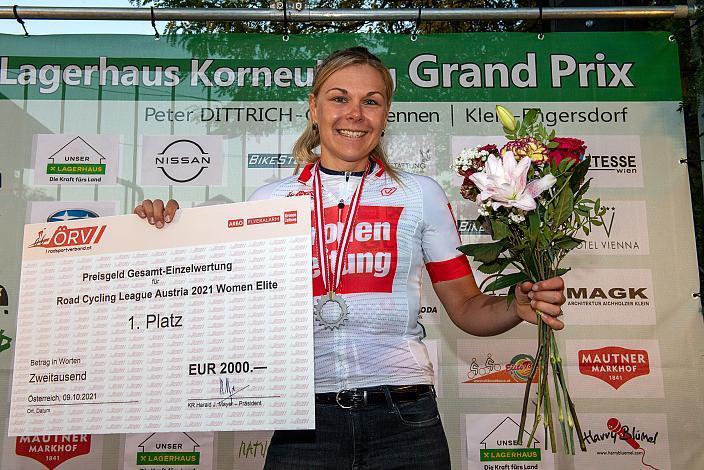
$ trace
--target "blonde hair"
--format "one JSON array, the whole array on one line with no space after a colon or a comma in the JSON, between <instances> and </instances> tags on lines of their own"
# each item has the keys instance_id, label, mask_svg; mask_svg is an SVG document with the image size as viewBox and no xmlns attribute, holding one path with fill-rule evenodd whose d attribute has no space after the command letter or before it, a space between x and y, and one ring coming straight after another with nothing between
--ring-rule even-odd
<instances>
[{"instance_id":1,"label":"blonde hair","mask_svg":"<svg viewBox=\"0 0 704 470\"><path fill-rule=\"evenodd\" d=\"M320 62L316 68L311 91L312 96L317 97L324 82L334 73L346 67L354 65L368 65L379 71L384 82L387 109L391 106L394 85L390 72L380 59L363 47L354 47L346 49L335 51ZM319 156L312 151L320 145L320 134L309 117L305 129L296 141L293 148L293 155L301 166L318 160ZM372 151L370 156L380 161L384 166L389 175L394 179L398 179L397 172L390 166L388 158L380 141Z\"/></svg>"}]
</instances>

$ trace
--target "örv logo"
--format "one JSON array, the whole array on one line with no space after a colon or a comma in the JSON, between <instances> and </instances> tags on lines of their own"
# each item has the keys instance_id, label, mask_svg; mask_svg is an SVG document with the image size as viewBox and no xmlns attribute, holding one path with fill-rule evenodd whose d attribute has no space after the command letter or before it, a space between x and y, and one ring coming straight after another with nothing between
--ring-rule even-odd
<instances>
[{"instance_id":1,"label":"\u00f6rv logo","mask_svg":"<svg viewBox=\"0 0 704 470\"><path fill-rule=\"evenodd\" d=\"M73 247L86 246L98 244L106 228L107 225L72 228L68 228L64 225L58 227L50 237L46 236L43 229L39 232L34 242L27 247L30 248L42 248Z\"/></svg>"},{"instance_id":2,"label":"\u00f6rv logo","mask_svg":"<svg viewBox=\"0 0 704 470\"><path fill-rule=\"evenodd\" d=\"M580 373L597 378L607 383L615 389L617 389L630 380L650 373L648 352L644 350L633 350L614 346L591 350L579 350L578 355Z\"/></svg>"}]
</instances>

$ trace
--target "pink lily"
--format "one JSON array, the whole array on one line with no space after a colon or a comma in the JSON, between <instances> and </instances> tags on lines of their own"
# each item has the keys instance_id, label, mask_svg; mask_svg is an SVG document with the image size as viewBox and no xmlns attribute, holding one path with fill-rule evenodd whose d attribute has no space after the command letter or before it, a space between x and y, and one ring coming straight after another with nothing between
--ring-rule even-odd
<instances>
[{"instance_id":1,"label":"pink lily","mask_svg":"<svg viewBox=\"0 0 704 470\"><path fill-rule=\"evenodd\" d=\"M527 183L527 173L531 164L531 159L525 156L517 163L513 152L507 151L500 159L492 155L488 157L485 167L481 172L475 173L468 177L481 191L478 198L483 201L490 201L494 210L500 207L512 207L526 211L534 210L537 206L535 199L543 192L551 187L556 183L556 179L552 174L548 174L539 179Z\"/></svg>"}]
</instances>

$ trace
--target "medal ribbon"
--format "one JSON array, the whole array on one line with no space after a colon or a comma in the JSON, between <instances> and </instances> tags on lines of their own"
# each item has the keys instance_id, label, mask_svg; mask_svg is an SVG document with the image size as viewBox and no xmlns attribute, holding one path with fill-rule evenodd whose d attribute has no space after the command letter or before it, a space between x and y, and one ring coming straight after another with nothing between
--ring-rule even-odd
<instances>
[{"instance_id":1,"label":"medal ribbon","mask_svg":"<svg viewBox=\"0 0 704 470\"><path fill-rule=\"evenodd\" d=\"M324 232L325 228L323 213L324 209L322 184L319 165L319 161L314 165L312 182L313 190L314 209L316 224L316 232L318 243L318 255L324 287L331 299L341 280L343 263L350 240L352 230L361 198L364 182L369 170L368 162L359 184L352 197L347 217L343 225L342 236L340 240L334 268L330 265Z\"/></svg>"}]
</instances>

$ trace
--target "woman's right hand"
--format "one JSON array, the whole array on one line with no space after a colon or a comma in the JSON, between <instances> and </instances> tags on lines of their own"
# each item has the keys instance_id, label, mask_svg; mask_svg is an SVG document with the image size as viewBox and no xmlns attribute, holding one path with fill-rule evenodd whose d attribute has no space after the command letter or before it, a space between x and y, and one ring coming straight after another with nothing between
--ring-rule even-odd
<instances>
[{"instance_id":1,"label":"woman's right hand","mask_svg":"<svg viewBox=\"0 0 704 470\"><path fill-rule=\"evenodd\" d=\"M141 218L143 219L147 219L149 223L159 229L172 221L176 212L179 208L178 202L172 199L168 201L165 206L163 201L159 199L151 200L146 198L142 203L136 206L133 212Z\"/></svg>"}]
</instances>

